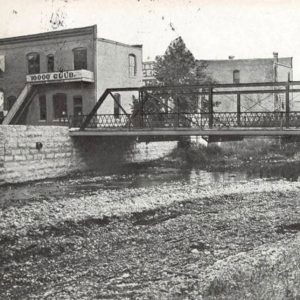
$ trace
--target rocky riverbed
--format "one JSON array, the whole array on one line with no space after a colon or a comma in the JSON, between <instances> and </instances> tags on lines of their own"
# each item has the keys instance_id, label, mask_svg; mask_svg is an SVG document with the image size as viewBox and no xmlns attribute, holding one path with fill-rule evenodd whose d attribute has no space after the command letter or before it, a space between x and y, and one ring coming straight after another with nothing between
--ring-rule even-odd
<instances>
[{"instance_id":1,"label":"rocky riverbed","mask_svg":"<svg viewBox=\"0 0 300 300\"><path fill-rule=\"evenodd\" d=\"M300 182L276 178L250 178L242 173L214 174L205 172L181 173L170 170L156 170L160 174L157 180L150 174L127 174L116 176L82 176L66 179L40 182L12 187L1 187L0 192L0 299L298 299L300 295Z\"/></svg>"}]
</instances>

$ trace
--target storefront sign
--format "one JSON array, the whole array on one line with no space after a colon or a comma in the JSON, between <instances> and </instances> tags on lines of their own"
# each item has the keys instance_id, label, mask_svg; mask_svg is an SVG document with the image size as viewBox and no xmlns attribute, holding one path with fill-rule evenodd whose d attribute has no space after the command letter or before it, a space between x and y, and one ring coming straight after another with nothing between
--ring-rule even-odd
<instances>
[{"instance_id":1,"label":"storefront sign","mask_svg":"<svg viewBox=\"0 0 300 300\"><path fill-rule=\"evenodd\" d=\"M72 82L73 81L82 81L93 82L93 72L86 70L76 70L74 71L55 72L49 73L34 74L28 75L26 77L26 81L32 83L36 83L51 82L56 81L54 82L61 81L63 82L68 81Z\"/></svg>"}]
</instances>

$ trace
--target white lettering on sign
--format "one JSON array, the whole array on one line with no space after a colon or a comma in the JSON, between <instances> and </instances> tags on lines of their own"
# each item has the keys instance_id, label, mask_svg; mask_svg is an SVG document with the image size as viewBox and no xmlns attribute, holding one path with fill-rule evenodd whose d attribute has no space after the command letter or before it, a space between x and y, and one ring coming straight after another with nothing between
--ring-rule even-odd
<instances>
[{"instance_id":1,"label":"white lettering on sign","mask_svg":"<svg viewBox=\"0 0 300 300\"><path fill-rule=\"evenodd\" d=\"M32 83L39 83L55 81L63 81L61 82L68 81L82 81L93 82L93 72L86 70L76 70L74 71L55 72L49 73L34 74L28 75L26 77L26 81Z\"/></svg>"},{"instance_id":2,"label":"white lettering on sign","mask_svg":"<svg viewBox=\"0 0 300 300\"><path fill-rule=\"evenodd\" d=\"M49 81L66 79L81 78L82 76L81 72L79 71L66 71L64 72L47 73L37 74L27 75L27 81L33 82L40 81Z\"/></svg>"}]
</instances>

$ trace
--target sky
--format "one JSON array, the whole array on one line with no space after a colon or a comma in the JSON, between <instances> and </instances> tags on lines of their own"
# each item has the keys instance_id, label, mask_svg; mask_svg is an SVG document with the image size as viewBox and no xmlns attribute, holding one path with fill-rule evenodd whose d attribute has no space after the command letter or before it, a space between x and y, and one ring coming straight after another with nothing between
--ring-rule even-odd
<instances>
[{"instance_id":1,"label":"sky","mask_svg":"<svg viewBox=\"0 0 300 300\"><path fill-rule=\"evenodd\" d=\"M153 60L155 56L163 54L170 42L181 35L187 46L197 59L227 59L230 54L238 58L263 58L272 57L272 52L278 52L280 57L294 57L294 80L300 80L300 0L172 0L15 0L11 1L0 0L0 37L8 37L43 32L58 29L72 28L97 24L98 28L98 37L106 38L130 44L143 44L143 52L144 60Z\"/></svg>"}]
</instances>

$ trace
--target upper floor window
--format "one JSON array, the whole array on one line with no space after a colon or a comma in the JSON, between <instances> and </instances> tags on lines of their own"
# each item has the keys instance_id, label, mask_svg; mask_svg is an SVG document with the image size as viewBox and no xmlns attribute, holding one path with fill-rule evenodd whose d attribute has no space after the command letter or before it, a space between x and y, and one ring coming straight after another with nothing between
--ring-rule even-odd
<instances>
[{"instance_id":1,"label":"upper floor window","mask_svg":"<svg viewBox=\"0 0 300 300\"><path fill-rule=\"evenodd\" d=\"M47 72L54 72L54 56L53 54L49 54L48 56L47 54Z\"/></svg>"},{"instance_id":2,"label":"upper floor window","mask_svg":"<svg viewBox=\"0 0 300 300\"><path fill-rule=\"evenodd\" d=\"M74 59L74 70L87 69L87 49L85 48L75 48L77 49L73 49Z\"/></svg>"},{"instance_id":3,"label":"upper floor window","mask_svg":"<svg viewBox=\"0 0 300 300\"><path fill-rule=\"evenodd\" d=\"M5 57L4 55L0 55L0 78L4 77L3 76L4 71L5 73Z\"/></svg>"},{"instance_id":4,"label":"upper floor window","mask_svg":"<svg viewBox=\"0 0 300 300\"><path fill-rule=\"evenodd\" d=\"M33 74L40 73L40 55L37 53L31 53L27 54L28 72L28 74Z\"/></svg>"},{"instance_id":5,"label":"upper floor window","mask_svg":"<svg viewBox=\"0 0 300 300\"><path fill-rule=\"evenodd\" d=\"M129 76L131 77L136 76L137 72L136 60L136 56L134 54L130 54L129 57Z\"/></svg>"},{"instance_id":6,"label":"upper floor window","mask_svg":"<svg viewBox=\"0 0 300 300\"><path fill-rule=\"evenodd\" d=\"M240 71L238 70L234 70L233 73L233 83L240 83Z\"/></svg>"}]
</instances>

